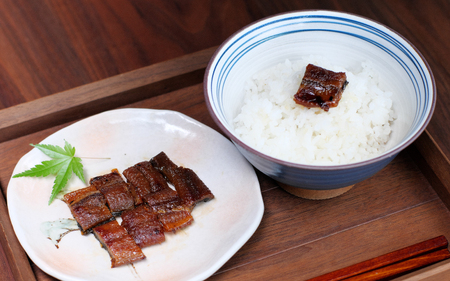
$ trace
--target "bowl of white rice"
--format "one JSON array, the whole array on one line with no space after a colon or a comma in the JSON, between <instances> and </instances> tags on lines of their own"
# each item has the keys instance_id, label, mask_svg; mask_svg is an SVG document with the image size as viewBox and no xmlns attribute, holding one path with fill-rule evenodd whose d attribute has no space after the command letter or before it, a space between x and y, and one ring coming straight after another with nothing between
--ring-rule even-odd
<instances>
[{"instance_id":1,"label":"bowl of white rice","mask_svg":"<svg viewBox=\"0 0 450 281\"><path fill-rule=\"evenodd\" d=\"M213 119L224 133L255 168L279 182L282 187L294 194L298 191L341 194L355 184L372 176L384 167L402 150L408 146L423 132L430 120L434 110L436 98L436 89L433 74L425 59L415 47L402 36L389 28L369 19L346 13L314 10L285 13L263 19L243 28L230 37L216 50L206 70L204 81L204 90L207 107ZM337 106L326 111L319 107L308 108L295 102L294 98L309 63L336 72L344 72L348 83Z\"/></svg>"}]
</instances>

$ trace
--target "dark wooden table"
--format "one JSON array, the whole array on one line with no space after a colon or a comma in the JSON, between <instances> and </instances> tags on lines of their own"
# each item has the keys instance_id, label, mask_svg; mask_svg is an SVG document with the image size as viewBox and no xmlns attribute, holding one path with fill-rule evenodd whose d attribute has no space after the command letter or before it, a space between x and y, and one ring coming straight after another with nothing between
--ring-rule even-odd
<instances>
[{"instance_id":1,"label":"dark wooden table","mask_svg":"<svg viewBox=\"0 0 450 281\"><path fill-rule=\"evenodd\" d=\"M108 109L124 107L162 108L180 111L218 130L208 113L203 99L202 76L205 67L215 48L234 32L255 20L281 12L308 9L324 9L348 12L371 18L397 31L418 48L430 65L436 80L438 99L434 116L424 134L380 173L356 186L344 195L326 201L312 201L295 197L282 190L277 183L258 173L266 210L260 226L248 243L210 279L215 280L301 280L314 277L439 235L450 237L450 132L449 57L450 41L450 1L373 0L307 1L279 0L275 1L203 0L193 1L145 0L41 0L5 0L0 2L0 188L0 280L54 280L31 262L19 244L9 221L6 198L8 183L16 162L30 149L28 144L39 142L48 135L77 120ZM450 262L443 262L411 274L432 280L450 279Z\"/></svg>"}]
</instances>

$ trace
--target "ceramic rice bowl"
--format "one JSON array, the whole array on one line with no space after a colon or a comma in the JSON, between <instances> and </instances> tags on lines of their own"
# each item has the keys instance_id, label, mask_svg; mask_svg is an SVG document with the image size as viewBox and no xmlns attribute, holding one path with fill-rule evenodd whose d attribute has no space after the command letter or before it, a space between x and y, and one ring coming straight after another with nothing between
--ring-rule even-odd
<instances>
[{"instance_id":1,"label":"ceramic rice bowl","mask_svg":"<svg viewBox=\"0 0 450 281\"><path fill-rule=\"evenodd\" d=\"M395 158L398 153L408 146L423 132L430 120L434 110L436 98L436 92L433 74L424 58L417 49L398 33L374 21L351 14L328 11L299 11L272 16L253 23L237 32L225 41L217 50L208 65L204 79L204 91L207 106L212 117L221 130L228 136L238 149L254 167L283 185L293 188L322 191L342 189L353 185L370 177L379 171ZM290 162L265 154L242 140L234 131L233 120L241 110L244 97L244 83L254 74L262 70L283 62L287 59L293 61L309 55L323 56L332 63L350 69L360 65L362 61L370 60L380 76L380 87L392 92L392 102L397 118L392 125L392 131L385 152L373 158L348 164L332 165L319 165Z\"/></svg>"}]
</instances>

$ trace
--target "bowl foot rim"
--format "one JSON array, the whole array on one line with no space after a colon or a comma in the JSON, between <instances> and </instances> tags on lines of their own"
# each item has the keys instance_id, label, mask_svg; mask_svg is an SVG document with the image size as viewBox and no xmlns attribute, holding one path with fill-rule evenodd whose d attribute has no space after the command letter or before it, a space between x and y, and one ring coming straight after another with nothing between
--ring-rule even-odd
<instances>
[{"instance_id":1,"label":"bowl foot rim","mask_svg":"<svg viewBox=\"0 0 450 281\"><path fill-rule=\"evenodd\" d=\"M315 190L296 187L285 184L279 182L280 187L287 192L295 196L300 197L305 199L316 200L321 200L330 199L341 195L345 193L351 189L354 185L352 185L340 188L335 189L323 190Z\"/></svg>"}]
</instances>

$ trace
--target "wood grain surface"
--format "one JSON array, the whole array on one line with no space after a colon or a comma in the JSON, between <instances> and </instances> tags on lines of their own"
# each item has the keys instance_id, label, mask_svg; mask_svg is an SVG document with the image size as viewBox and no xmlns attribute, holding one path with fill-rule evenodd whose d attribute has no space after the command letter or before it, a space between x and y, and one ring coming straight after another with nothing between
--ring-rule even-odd
<instances>
[{"instance_id":1,"label":"wood grain surface","mask_svg":"<svg viewBox=\"0 0 450 281\"><path fill-rule=\"evenodd\" d=\"M323 9L347 12L370 18L392 28L416 46L428 62L435 76L438 93L438 101L435 114L428 129L445 154L450 159L450 142L444 141L450 137L450 126L442 126L450 117L450 97L447 93L450 88L449 70L450 58L447 53L450 46L450 20L448 16L450 9L450 2L443 0L428 1L424 0L368 0L364 1L354 0L301 0L216 0L75 0L71 1L55 0L5 0L0 2L0 109L12 106L160 62L219 45L229 36L251 22L277 13L308 9Z\"/></svg>"},{"instance_id":2,"label":"wood grain surface","mask_svg":"<svg viewBox=\"0 0 450 281\"><path fill-rule=\"evenodd\" d=\"M260 226L248 242L217 272L209 279L214 280L287 280L304 280L390 252L439 235L450 237L450 224L441 223L450 220L450 215L447 208L411 157L414 153L415 147L410 147L379 173L373 177L356 185L352 190L334 199L322 201L308 200L295 197L281 189L276 182L258 172L265 208L265 212ZM215 129L218 129L209 115L202 94L202 84L198 84L127 105L129 107L177 110ZM0 168L0 183L3 193L7 195L7 186L15 164L31 147L27 144L38 142L50 134L69 124L67 123L18 138L0 143L0 156L4 164ZM18 276L16 271L27 272L28 265L30 275L38 280L55 280L27 260L15 258L15 263L6 267L17 280L33 280ZM9 229L6 244L14 248L20 247L14 239L14 233ZM6 255L18 249L4 249Z\"/></svg>"},{"instance_id":3,"label":"wood grain surface","mask_svg":"<svg viewBox=\"0 0 450 281\"><path fill-rule=\"evenodd\" d=\"M209 280L305 280L441 235L450 236L450 190L450 127L446 124L450 116L449 74L450 56L446 55L450 47L450 1L404 0L338 0L303 0L219 0L69 0L5 0L0 2L0 184L3 195L0 199L0 280L55 280L29 261L15 236L7 214L7 188L15 163L32 148L27 144L39 142L50 134L85 116L116 107L135 107L177 110L217 130L206 109L201 81L203 68L213 50L234 32L254 21L277 13L307 9L325 9L353 13L375 20L395 30L417 47L429 64L435 76L438 96L435 113L425 134L377 175L359 184L343 195L330 200L314 201L294 197L283 190L270 178L258 173L265 206L263 221L251 239ZM434 267L432 273L421 271L424 280L437 280L433 276L449 276L450 263L444 262ZM138 83L126 84L134 77ZM182 78L174 85L173 77ZM149 81L142 77L149 74Z\"/></svg>"}]
</instances>

